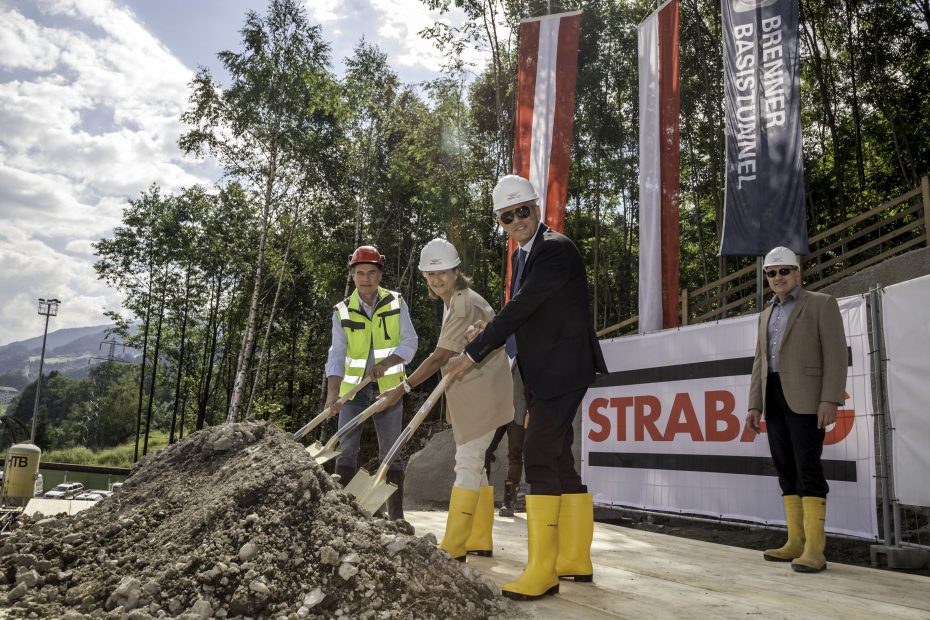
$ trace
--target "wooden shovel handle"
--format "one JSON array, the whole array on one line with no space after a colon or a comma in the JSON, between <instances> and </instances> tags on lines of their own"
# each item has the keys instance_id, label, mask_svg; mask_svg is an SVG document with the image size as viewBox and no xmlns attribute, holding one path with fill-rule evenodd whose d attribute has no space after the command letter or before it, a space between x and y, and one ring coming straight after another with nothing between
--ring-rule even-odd
<instances>
[{"instance_id":1,"label":"wooden shovel handle","mask_svg":"<svg viewBox=\"0 0 930 620\"><path fill-rule=\"evenodd\" d=\"M426 399L408 425L403 431L382 462L376 477L378 481L383 481L390 465L406 444L439 399L446 389L449 379L444 377Z\"/></svg>"},{"instance_id":2,"label":"wooden shovel handle","mask_svg":"<svg viewBox=\"0 0 930 620\"><path fill-rule=\"evenodd\" d=\"M303 427L293 434L294 440L299 440L332 415L332 405L326 408ZM335 402L343 405L350 400L364 387L371 382L371 377L367 375L360 383L355 386L348 392Z\"/></svg>"}]
</instances>

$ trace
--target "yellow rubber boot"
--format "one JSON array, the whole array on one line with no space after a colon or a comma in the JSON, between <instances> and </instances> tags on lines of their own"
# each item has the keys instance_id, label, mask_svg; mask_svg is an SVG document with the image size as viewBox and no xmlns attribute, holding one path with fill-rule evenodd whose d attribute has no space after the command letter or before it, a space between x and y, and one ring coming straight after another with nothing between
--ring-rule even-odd
<instances>
[{"instance_id":1,"label":"yellow rubber boot","mask_svg":"<svg viewBox=\"0 0 930 620\"><path fill-rule=\"evenodd\" d=\"M792 562L792 569L798 572L804 572L808 573L819 572L826 569L826 561L824 553L826 540L825 535L825 523L826 499L818 497L802 497L805 542L803 554Z\"/></svg>"},{"instance_id":2,"label":"yellow rubber boot","mask_svg":"<svg viewBox=\"0 0 930 620\"><path fill-rule=\"evenodd\" d=\"M785 495L783 499L785 510L788 540L781 548L764 550L764 559L768 561L778 561L782 562L791 561L801 556L804 550L805 543L803 509L801 497L797 495Z\"/></svg>"},{"instance_id":3,"label":"yellow rubber boot","mask_svg":"<svg viewBox=\"0 0 930 620\"><path fill-rule=\"evenodd\" d=\"M561 497L546 495L526 495L528 539L528 561L523 573L516 581L505 584L502 588L502 594L509 598L519 600L531 600L540 598L548 594L556 594L559 590L559 580L555 570L559 542L558 525Z\"/></svg>"},{"instance_id":4,"label":"yellow rubber boot","mask_svg":"<svg viewBox=\"0 0 930 620\"><path fill-rule=\"evenodd\" d=\"M492 535L494 515L494 491L493 486L480 486L475 514L470 534L465 544L467 552L479 556L489 557L493 556L493 539Z\"/></svg>"},{"instance_id":5,"label":"yellow rubber boot","mask_svg":"<svg viewBox=\"0 0 930 620\"><path fill-rule=\"evenodd\" d=\"M453 486L450 498L449 509L445 532L439 547L446 551L456 560L465 561L466 551L466 542L472 529L475 509L479 499L479 492L459 486Z\"/></svg>"},{"instance_id":6,"label":"yellow rubber boot","mask_svg":"<svg viewBox=\"0 0 930 620\"><path fill-rule=\"evenodd\" d=\"M593 539L594 524L593 517L593 496L589 493L562 494L558 522L559 544L556 571L559 578L572 578L577 582L591 582L593 578L593 567L590 557L590 550Z\"/></svg>"}]
</instances>

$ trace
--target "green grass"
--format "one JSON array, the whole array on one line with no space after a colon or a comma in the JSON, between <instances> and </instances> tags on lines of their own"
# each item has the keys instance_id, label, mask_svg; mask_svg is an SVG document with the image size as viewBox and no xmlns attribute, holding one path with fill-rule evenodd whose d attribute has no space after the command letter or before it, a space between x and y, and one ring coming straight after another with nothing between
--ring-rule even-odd
<instances>
[{"instance_id":1,"label":"green grass","mask_svg":"<svg viewBox=\"0 0 930 620\"><path fill-rule=\"evenodd\" d=\"M134 439L118 446L98 451L93 451L84 447L75 447L45 452L42 456L42 462L64 463L88 465L100 465L118 467L132 467L135 444ZM152 453L168 445L168 434L160 431L152 431L149 436L148 451ZM140 453L142 447L140 441Z\"/></svg>"}]
</instances>

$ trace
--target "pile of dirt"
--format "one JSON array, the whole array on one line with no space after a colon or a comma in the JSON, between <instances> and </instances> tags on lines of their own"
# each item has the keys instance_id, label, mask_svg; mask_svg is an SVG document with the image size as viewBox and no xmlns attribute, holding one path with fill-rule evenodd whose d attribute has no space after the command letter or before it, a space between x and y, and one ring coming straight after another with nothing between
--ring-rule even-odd
<instances>
[{"instance_id":1,"label":"pile of dirt","mask_svg":"<svg viewBox=\"0 0 930 620\"><path fill-rule=\"evenodd\" d=\"M368 518L289 435L266 423L250 422L216 427L195 434L141 462L118 493L73 516L24 518L0 549L0 598L4 612L13 617L69 618L90 617L145 619L161 617L208 618L260 617L277 618L482 618L512 615L513 609L491 581L437 549L434 536L415 537L408 523Z\"/></svg>"}]
</instances>

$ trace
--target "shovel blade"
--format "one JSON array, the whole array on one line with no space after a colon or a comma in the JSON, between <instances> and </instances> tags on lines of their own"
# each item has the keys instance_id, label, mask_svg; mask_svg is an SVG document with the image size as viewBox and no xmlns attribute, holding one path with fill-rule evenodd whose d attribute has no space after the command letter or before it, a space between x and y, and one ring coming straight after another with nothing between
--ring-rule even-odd
<instances>
[{"instance_id":1,"label":"shovel blade","mask_svg":"<svg viewBox=\"0 0 930 620\"><path fill-rule=\"evenodd\" d=\"M360 468L354 477L344 485L344 490L357 498L363 498L370 490L374 482L374 477L367 472L364 468Z\"/></svg>"},{"instance_id":2,"label":"shovel blade","mask_svg":"<svg viewBox=\"0 0 930 620\"><path fill-rule=\"evenodd\" d=\"M373 515L377 509L397 490L396 484L385 482L378 482L362 497L358 497L358 505L365 511Z\"/></svg>"},{"instance_id":3,"label":"shovel blade","mask_svg":"<svg viewBox=\"0 0 930 620\"><path fill-rule=\"evenodd\" d=\"M338 456L341 452L341 450L334 448L329 448L317 441L306 448L306 451L314 458L317 463L321 465Z\"/></svg>"}]
</instances>

